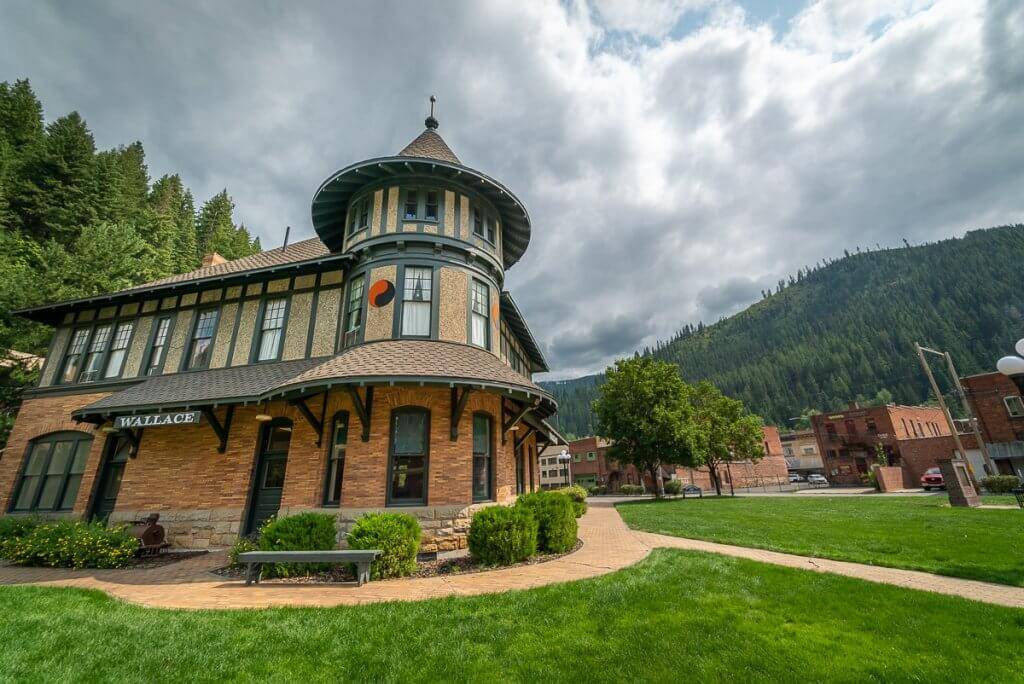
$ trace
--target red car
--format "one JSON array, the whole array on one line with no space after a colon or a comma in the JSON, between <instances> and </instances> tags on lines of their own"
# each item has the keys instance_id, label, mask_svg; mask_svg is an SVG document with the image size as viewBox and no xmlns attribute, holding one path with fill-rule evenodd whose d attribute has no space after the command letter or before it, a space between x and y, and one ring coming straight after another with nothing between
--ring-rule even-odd
<instances>
[{"instance_id":1,"label":"red car","mask_svg":"<svg viewBox=\"0 0 1024 684\"><path fill-rule=\"evenodd\" d=\"M933 488L944 489L945 487L943 476L939 468L937 466L929 469L921 476L921 485L925 491L929 491Z\"/></svg>"}]
</instances>

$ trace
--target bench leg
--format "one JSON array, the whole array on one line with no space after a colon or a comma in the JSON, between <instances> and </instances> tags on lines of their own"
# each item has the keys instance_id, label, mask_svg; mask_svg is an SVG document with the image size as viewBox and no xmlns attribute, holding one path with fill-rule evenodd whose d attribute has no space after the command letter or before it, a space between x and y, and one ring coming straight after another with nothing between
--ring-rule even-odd
<instances>
[{"instance_id":1,"label":"bench leg","mask_svg":"<svg viewBox=\"0 0 1024 684\"><path fill-rule=\"evenodd\" d=\"M363 582L370 582L370 563L362 562L357 564L357 586L362 586Z\"/></svg>"},{"instance_id":2,"label":"bench leg","mask_svg":"<svg viewBox=\"0 0 1024 684\"><path fill-rule=\"evenodd\" d=\"M255 563L247 563L246 578L246 586L250 586L252 584L254 577L254 573Z\"/></svg>"}]
</instances>

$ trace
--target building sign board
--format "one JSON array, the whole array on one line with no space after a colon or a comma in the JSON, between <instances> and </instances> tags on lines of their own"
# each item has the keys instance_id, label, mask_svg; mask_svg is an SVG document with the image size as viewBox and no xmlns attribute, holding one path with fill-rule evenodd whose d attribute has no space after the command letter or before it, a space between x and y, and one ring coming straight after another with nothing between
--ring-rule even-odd
<instances>
[{"instance_id":1,"label":"building sign board","mask_svg":"<svg viewBox=\"0 0 1024 684\"><path fill-rule=\"evenodd\" d=\"M200 411L148 414L124 416L119 416L115 419L114 426L119 429L131 429L166 426L193 425L200 423L201 415Z\"/></svg>"}]
</instances>

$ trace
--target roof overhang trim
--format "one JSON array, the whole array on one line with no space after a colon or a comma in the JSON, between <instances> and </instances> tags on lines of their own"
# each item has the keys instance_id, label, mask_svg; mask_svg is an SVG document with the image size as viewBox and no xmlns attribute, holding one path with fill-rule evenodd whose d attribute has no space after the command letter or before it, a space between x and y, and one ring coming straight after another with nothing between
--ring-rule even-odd
<instances>
[{"instance_id":1,"label":"roof overhang trim","mask_svg":"<svg viewBox=\"0 0 1024 684\"><path fill-rule=\"evenodd\" d=\"M539 372L546 372L550 370L545 358L524 317L509 292L503 291L500 295L501 313L526 350L532 360L537 366L535 370Z\"/></svg>"}]
</instances>

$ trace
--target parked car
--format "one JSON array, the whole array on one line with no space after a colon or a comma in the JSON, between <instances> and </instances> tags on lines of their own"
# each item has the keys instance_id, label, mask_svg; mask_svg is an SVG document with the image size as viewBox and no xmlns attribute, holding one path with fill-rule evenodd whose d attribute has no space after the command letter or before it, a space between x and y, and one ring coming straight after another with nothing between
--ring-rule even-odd
<instances>
[{"instance_id":1,"label":"parked car","mask_svg":"<svg viewBox=\"0 0 1024 684\"><path fill-rule=\"evenodd\" d=\"M812 485L817 486L828 486L829 484L828 480L826 479L824 475L816 473L808 475L807 482Z\"/></svg>"},{"instance_id":2,"label":"parked car","mask_svg":"<svg viewBox=\"0 0 1024 684\"><path fill-rule=\"evenodd\" d=\"M803 476L798 473L789 473L788 477L790 483L801 483L807 481Z\"/></svg>"},{"instance_id":3,"label":"parked car","mask_svg":"<svg viewBox=\"0 0 1024 684\"><path fill-rule=\"evenodd\" d=\"M920 480L922 488L926 491L931 491L932 488L941 489L945 489L944 479L940 469L936 466L925 471Z\"/></svg>"}]
</instances>

